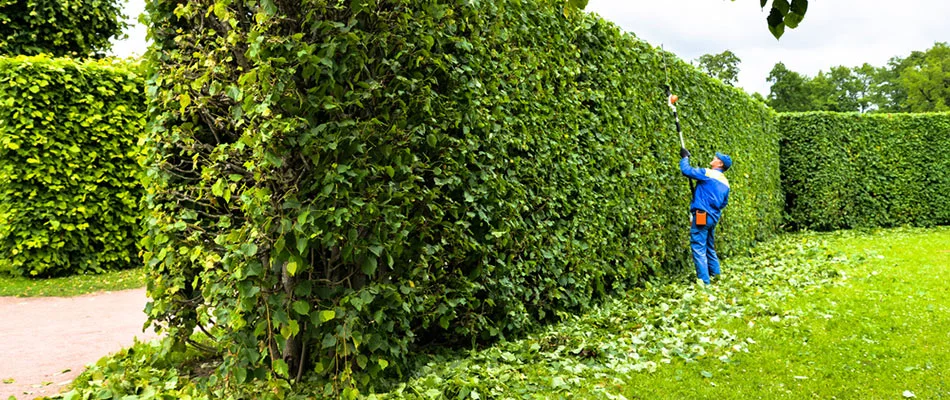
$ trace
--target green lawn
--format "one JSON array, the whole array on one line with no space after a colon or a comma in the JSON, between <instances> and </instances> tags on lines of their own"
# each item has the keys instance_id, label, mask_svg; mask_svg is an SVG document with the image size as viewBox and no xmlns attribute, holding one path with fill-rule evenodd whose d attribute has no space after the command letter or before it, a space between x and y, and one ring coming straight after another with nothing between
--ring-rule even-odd
<instances>
[{"instance_id":1,"label":"green lawn","mask_svg":"<svg viewBox=\"0 0 950 400\"><path fill-rule=\"evenodd\" d=\"M0 275L0 296L36 297L41 296L72 296L103 291L112 291L145 287L145 268L134 269L96 274L79 275L67 277L45 279L13 278Z\"/></svg>"},{"instance_id":2,"label":"green lawn","mask_svg":"<svg viewBox=\"0 0 950 400\"><path fill-rule=\"evenodd\" d=\"M830 246L852 255L866 254L864 261L847 267L845 285L827 288L792 299L782 307L801 317L782 324L730 324L738 336L750 336L757 344L727 363L707 359L693 363L676 363L653 374L636 375L627 381L623 394L629 398L751 398L892 399L915 396L922 399L950 398L950 290L946 280L950 277L950 229L880 231L870 234L853 234L830 238Z\"/></svg>"},{"instance_id":3,"label":"green lawn","mask_svg":"<svg viewBox=\"0 0 950 400\"><path fill-rule=\"evenodd\" d=\"M950 228L789 235L758 248L753 256L736 258L725 262L725 279L711 288L684 284L684 278L661 278L656 285L632 292L626 300L610 302L590 313L525 338L461 356L432 355L416 377L385 398L468 398L473 391L483 398L745 399L749 398L780 399L847 399L950 398L950 291L945 280L950 277Z\"/></svg>"},{"instance_id":4,"label":"green lawn","mask_svg":"<svg viewBox=\"0 0 950 400\"><path fill-rule=\"evenodd\" d=\"M802 233L787 235L749 250L749 254L724 261L724 278L710 287L695 283L689 270L656 278L581 315L564 315L564 322L544 327L519 339L468 351L442 351L419 355L401 382L378 383L370 399L539 399L562 398L599 399L933 399L950 398L950 288L950 227L927 229L876 230L872 232ZM155 356L161 344L139 344L131 351L103 359L75 381L75 390L62 398L113 398L148 393L170 397L216 398L207 391L207 383L184 363ZM317 398L322 383L297 386L293 392L281 392L281 399ZM260 384L241 388L246 398L274 397L268 385Z\"/></svg>"}]
</instances>

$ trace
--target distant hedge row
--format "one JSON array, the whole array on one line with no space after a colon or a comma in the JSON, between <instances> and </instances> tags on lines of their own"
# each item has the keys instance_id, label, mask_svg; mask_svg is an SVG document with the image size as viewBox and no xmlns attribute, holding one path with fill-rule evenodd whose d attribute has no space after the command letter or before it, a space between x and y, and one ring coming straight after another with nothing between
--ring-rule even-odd
<instances>
[{"instance_id":1,"label":"distant hedge row","mask_svg":"<svg viewBox=\"0 0 950 400\"><path fill-rule=\"evenodd\" d=\"M144 82L131 67L106 61L91 62L21 56L14 58L0 58L0 271L22 276L53 276L127 268L140 265L137 243L140 237L140 201L144 194L138 175L136 141L143 127L145 104L143 92Z\"/></svg>"},{"instance_id":2,"label":"distant hedge row","mask_svg":"<svg viewBox=\"0 0 950 400\"><path fill-rule=\"evenodd\" d=\"M866 114L814 112L780 114L779 123L782 133L781 160L782 180L786 196L787 223L790 227L823 230L866 227L886 227L902 225L927 226L950 223L950 157L946 154L950 145L950 114Z\"/></svg>"},{"instance_id":3,"label":"distant hedge row","mask_svg":"<svg viewBox=\"0 0 950 400\"><path fill-rule=\"evenodd\" d=\"M183 340L202 324L224 349L225 361L218 371L232 383L275 375L295 377L299 370L372 387L374 376L400 370L410 350L421 344L477 342L515 334L566 312L582 311L597 298L629 286L645 273L666 268L687 268L688 187L677 166L679 145L663 90L666 63L680 98L684 127L697 164L705 165L717 150L735 155L735 167L728 173L734 193L720 231L725 254L771 235L779 226L782 206L777 159L779 139L773 112L740 91L721 84L598 17L562 11L562 0L485 1L383 0L374 5L318 1L292 7L269 1L233 2L222 0L201 7L154 0L147 3L154 46L149 51L151 115L156 124L146 141L153 157L147 180L150 209L146 242L151 319Z\"/></svg>"}]
</instances>

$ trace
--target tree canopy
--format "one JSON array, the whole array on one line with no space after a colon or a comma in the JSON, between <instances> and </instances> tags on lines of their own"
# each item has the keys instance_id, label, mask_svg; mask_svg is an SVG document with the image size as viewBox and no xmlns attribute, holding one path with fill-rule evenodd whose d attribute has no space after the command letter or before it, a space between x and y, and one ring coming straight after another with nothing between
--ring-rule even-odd
<instances>
[{"instance_id":1,"label":"tree canopy","mask_svg":"<svg viewBox=\"0 0 950 400\"><path fill-rule=\"evenodd\" d=\"M922 55L922 59L916 58L920 61L900 70L899 83L906 91L905 105L909 108L916 111L950 111L950 46L945 43L938 43Z\"/></svg>"},{"instance_id":2,"label":"tree canopy","mask_svg":"<svg viewBox=\"0 0 950 400\"><path fill-rule=\"evenodd\" d=\"M768 77L768 81L772 84L770 93L767 99L770 106L778 111L807 111L811 106L809 95L805 87L807 81L805 76L790 70L786 67L784 63L780 62L773 67Z\"/></svg>"},{"instance_id":3,"label":"tree canopy","mask_svg":"<svg viewBox=\"0 0 950 400\"><path fill-rule=\"evenodd\" d=\"M950 47L944 42L939 42L926 51L915 51L906 57L892 57L884 67L875 67L866 63L855 67L837 66L818 73L815 77L809 77L790 70L782 62L775 64L767 79L773 85L767 99L770 106L778 111L828 111L851 112L915 112L950 111Z\"/></svg>"},{"instance_id":4,"label":"tree canopy","mask_svg":"<svg viewBox=\"0 0 950 400\"><path fill-rule=\"evenodd\" d=\"M127 25L119 0L87 0L67 1L45 0L0 0L0 55L33 55L45 53L55 56L88 57L101 56L111 48L111 39L120 36Z\"/></svg>"},{"instance_id":5,"label":"tree canopy","mask_svg":"<svg viewBox=\"0 0 950 400\"><path fill-rule=\"evenodd\" d=\"M731 50L726 50L718 54L706 54L698 58L697 61L699 68L711 76L719 79L724 83L733 87L737 80L739 71L738 65L741 61Z\"/></svg>"}]
</instances>

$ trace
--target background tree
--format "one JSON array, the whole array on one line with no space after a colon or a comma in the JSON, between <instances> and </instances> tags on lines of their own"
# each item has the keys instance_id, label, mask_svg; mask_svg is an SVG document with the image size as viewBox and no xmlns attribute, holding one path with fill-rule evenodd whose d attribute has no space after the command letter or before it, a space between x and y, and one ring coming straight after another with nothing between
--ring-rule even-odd
<instances>
[{"instance_id":1,"label":"background tree","mask_svg":"<svg viewBox=\"0 0 950 400\"><path fill-rule=\"evenodd\" d=\"M901 112L896 105L900 103L894 103L892 99L896 94L891 93L895 88L899 88L895 82L897 74L892 75L891 69L886 66L880 67L876 67L865 62L861 67L854 67L853 71L867 88L867 92L864 97L868 104L868 112Z\"/></svg>"},{"instance_id":2,"label":"background tree","mask_svg":"<svg viewBox=\"0 0 950 400\"><path fill-rule=\"evenodd\" d=\"M809 108L813 110L845 112L866 112L870 110L871 106L868 95L870 88L870 80L856 72L860 67L854 69L844 66L831 67L828 72L820 71L816 77L807 82L806 87L810 88L806 92L811 104Z\"/></svg>"},{"instance_id":3,"label":"background tree","mask_svg":"<svg viewBox=\"0 0 950 400\"><path fill-rule=\"evenodd\" d=\"M892 57L884 67L874 67L867 63L851 68L840 66L830 68L827 72L821 71L813 78L788 70L783 63L777 63L767 79L773 84L768 100L769 105L778 111L827 111L850 112L917 112L950 111L950 46L943 42L939 42L926 51L914 51L906 57Z\"/></svg>"},{"instance_id":4,"label":"background tree","mask_svg":"<svg viewBox=\"0 0 950 400\"><path fill-rule=\"evenodd\" d=\"M125 17L121 12L121 2L117 0L85 0L67 1L45 0L0 0L0 55L31 55L46 53L56 56L87 57L101 56L111 48L111 39L120 36L127 25Z\"/></svg>"},{"instance_id":5,"label":"background tree","mask_svg":"<svg viewBox=\"0 0 950 400\"><path fill-rule=\"evenodd\" d=\"M950 46L943 42L936 44L924 53L921 62L915 65L913 62L900 71L899 83L906 92L907 97L904 103L911 112L950 111Z\"/></svg>"},{"instance_id":6,"label":"background tree","mask_svg":"<svg viewBox=\"0 0 950 400\"><path fill-rule=\"evenodd\" d=\"M723 52L718 54L706 54L698 58L697 61L699 68L711 76L719 79L724 83L730 86L734 86L734 84L737 80L739 71L738 65L741 61L734 53L729 50Z\"/></svg>"},{"instance_id":7,"label":"background tree","mask_svg":"<svg viewBox=\"0 0 950 400\"><path fill-rule=\"evenodd\" d=\"M782 112L805 111L811 110L812 104L810 90L812 89L807 86L808 81L806 77L796 72L789 70L783 63L779 62L774 66L769 75L767 80L772 84L769 96L767 97L768 105L777 111Z\"/></svg>"},{"instance_id":8,"label":"background tree","mask_svg":"<svg viewBox=\"0 0 950 400\"><path fill-rule=\"evenodd\" d=\"M901 72L906 69L912 67L918 67L923 64L925 56L925 52L921 51L914 51L906 57L895 56L890 59L886 66L878 68L875 75L873 96L874 101L878 106L877 110L881 112L910 112L911 110L907 104L907 90L900 80Z\"/></svg>"}]
</instances>

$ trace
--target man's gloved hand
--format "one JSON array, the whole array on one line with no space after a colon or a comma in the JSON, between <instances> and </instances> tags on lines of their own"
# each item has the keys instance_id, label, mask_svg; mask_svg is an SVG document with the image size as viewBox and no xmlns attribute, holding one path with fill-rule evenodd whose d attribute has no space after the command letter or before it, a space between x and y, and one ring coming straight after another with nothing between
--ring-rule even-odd
<instances>
[{"instance_id":1,"label":"man's gloved hand","mask_svg":"<svg viewBox=\"0 0 950 400\"><path fill-rule=\"evenodd\" d=\"M685 148L681 148L680 154L681 158L687 158L691 156L690 152Z\"/></svg>"}]
</instances>

